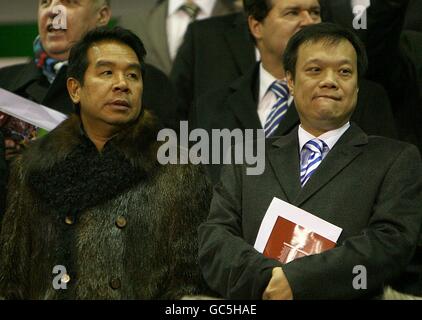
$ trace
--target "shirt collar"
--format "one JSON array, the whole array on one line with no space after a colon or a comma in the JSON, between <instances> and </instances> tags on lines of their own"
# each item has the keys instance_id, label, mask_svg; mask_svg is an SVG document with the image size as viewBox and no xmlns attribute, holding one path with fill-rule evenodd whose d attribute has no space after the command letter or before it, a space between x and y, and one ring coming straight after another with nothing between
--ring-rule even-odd
<instances>
[{"instance_id":1,"label":"shirt collar","mask_svg":"<svg viewBox=\"0 0 422 320\"><path fill-rule=\"evenodd\" d=\"M340 138L347 130L350 126L350 122L345 123L342 127L329 131L317 137L314 136L308 132L300 125L298 130L299 146L299 151L301 151L304 145L310 140L317 138L325 142L326 144L329 148L329 150L331 150Z\"/></svg>"},{"instance_id":2,"label":"shirt collar","mask_svg":"<svg viewBox=\"0 0 422 320\"><path fill-rule=\"evenodd\" d=\"M259 66L259 82L260 80L259 89L259 103L263 99L269 89L271 85L274 81L279 80L273 76L263 67L262 63L260 63ZM289 93L288 101L288 105L290 106L293 100L293 96L289 95L291 94ZM285 79L280 79L283 80L287 80Z\"/></svg>"},{"instance_id":3,"label":"shirt collar","mask_svg":"<svg viewBox=\"0 0 422 320\"><path fill-rule=\"evenodd\" d=\"M194 0L193 2L201 9L200 13L202 13L207 16L211 16L216 0ZM168 12L167 16L170 16L176 13L179 9L185 2L187 0L169 0L168 8Z\"/></svg>"},{"instance_id":4,"label":"shirt collar","mask_svg":"<svg viewBox=\"0 0 422 320\"><path fill-rule=\"evenodd\" d=\"M273 82L277 80L274 76L272 76L263 66L261 62L259 65L259 70L260 74L259 77L260 81L259 88L259 101L261 101L267 92Z\"/></svg>"}]
</instances>

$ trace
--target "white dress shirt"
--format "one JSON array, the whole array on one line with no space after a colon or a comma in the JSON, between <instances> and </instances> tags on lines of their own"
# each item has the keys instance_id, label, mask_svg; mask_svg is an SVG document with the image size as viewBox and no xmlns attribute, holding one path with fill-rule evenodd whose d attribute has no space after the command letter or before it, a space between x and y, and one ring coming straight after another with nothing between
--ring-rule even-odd
<instances>
[{"instance_id":1,"label":"white dress shirt","mask_svg":"<svg viewBox=\"0 0 422 320\"><path fill-rule=\"evenodd\" d=\"M168 44L170 57L173 61L183 40L184 35L188 26L191 21L189 15L180 9L183 4L185 4L186 0L169 0L168 12L167 19L167 30ZM196 4L200 9L200 10L195 20L199 20L211 17L212 12L216 2L216 0L193 0L192 2Z\"/></svg>"},{"instance_id":2,"label":"white dress shirt","mask_svg":"<svg viewBox=\"0 0 422 320\"><path fill-rule=\"evenodd\" d=\"M263 129L265 127L265 123L267 118L270 113L273 106L276 103L277 99L276 95L269 89L271 85L274 81L278 80L273 76L263 67L261 62L259 69L259 78L260 84L259 82L258 104L258 108L257 112ZM293 102L293 97L289 95L288 104L290 107L292 100Z\"/></svg>"},{"instance_id":3,"label":"white dress shirt","mask_svg":"<svg viewBox=\"0 0 422 320\"><path fill-rule=\"evenodd\" d=\"M300 125L298 130L299 148L300 154L304 145L309 141L317 138L325 142L329 149L325 149L322 156L323 159L334 146L340 138L347 130L350 126L350 122L348 122L341 127L337 129L329 131L317 137L314 136L308 132Z\"/></svg>"}]
</instances>

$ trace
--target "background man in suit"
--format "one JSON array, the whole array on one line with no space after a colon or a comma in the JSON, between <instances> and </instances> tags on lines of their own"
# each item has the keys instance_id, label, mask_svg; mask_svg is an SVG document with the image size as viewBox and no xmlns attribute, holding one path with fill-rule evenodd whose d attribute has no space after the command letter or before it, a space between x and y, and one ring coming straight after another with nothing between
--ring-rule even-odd
<instances>
[{"instance_id":1,"label":"background man in suit","mask_svg":"<svg viewBox=\"0 0 422 320\"><path fill-rule=\"evenodd\" d=\"M422 163L418 150L414 146L387 138L367 136L356 124L350 124L349 120L357 101L358 79L366 67L365 49L351 31L335 25L323 23L306 27L294 35L287 46L284 61L290 91L294 97L301 125L289 135L267 140L265 172L260 176L248 176L243 165L231 165L224 169L221 182L215 189L208 220L200 226L200 263L204 277L212 289L229 298L298 299L344 299L372 297L382 292L383 286L399 276L411 259L420 230L422 215L420 208L422 204ZM277 197L309 212L343 229L336 248L314 255L304 257L283 265L258 253L253 247L261 221L273 197ZM353 268L358 265L365 266L367 273L367 290L356 290L353 286Z\"/></svg>"},{"instance_id":2,"label":"background man in suit","mask_svg":"<svg viewBox=\"0 0 422 320\"><path fill-rule=\"evenodd\" d=\"M125 27L134 31L144 41L148 54L147 61L169 75L175 57L181 43L187 27L190 22L196 19L200 20L214 16L222 15L234 12L240 9L233 0L158 0L150 9L137 12L132 15L125 16L121 19L120 24Z\"/></svg>"},{"instance_id":3,"label":"background man in suit","mask_svg":"<svg viewBox=\"0 0 422 320\"><path fill-rule=\"evenodd\" d=\"M76 2L54 0L52 1L40 1L38 9L38 26L39 36L34 43L34 49L35 59L27 63L7 67L0 70L0 87L66 114L73 113L73 106L66 89L66 76L68 55L73 44L77 41L88 31L97 26L104 26L109 23L111 15L111 8L108 0L83 0ZM146 85L143 99L145 105L153 110L165 125L172 125L172 121L176 118L175 91L168 79L163 73L150 65L146 65ZM53 29L53 22L58 14L53 9L60 4L66 7L66 29L57 30ZM9 138L6 142L8 147L7 154L13 153L15 145Z\"/></svg>"},{"instance_id":4,"label":"background man in suit","mask_svg":"<svg viewBox=\"0 0 422 320\"><path fill-rule=\"evenodd\" d=\"M233 81L246 74L260 57L249 35L249 29L246 16L252 13L247 8L254 6L258 7L262 11L270 4L274 4L278 1L271 2L260 0L244 0L245 13L240 13L208 19L192 23L188 28L183 42L176 57L170 77L176 87L180 100L179 118L187 119L199 97L216 89L229 86ZM324 21L341 21L345 24L352 24L352 16L350 0L334 1L320 0L321 14ZM369 86L367 92L375 90L374 95L375 97L381 90L366 82L361 87ZM348 17L346 22L341 18L344 12ZM290 1L283 1L286 6L290 3L295 4ZM339 7L343 8L339 13Z\"/></svg>"},{"instance_id":5,"label":"background man in suit","mask_svg":"<svg viewBox=\"0 0 422 320\"><path fill-rule=\"evenodd\" d=\"M265 1L259 0L245 1L245 10L248 16L249 28L259 53L261 61L252 66L244 75L231 84L209 92L200 97L195 104L191 117L192 127L205 128L210 134L212 129L265 129L266 122L270 117L272 108L279 99L273 89L274 82L285 81L285 74L282 62L282 58L285 47L291 36L305 26L321 22L320 13L320 7L317 0L274 0L272 6L268 6ZM378 84L362 80L358 106L352 118L368 133L392 137L396 137L395 125L386 93ZM279 124L274 128L273 135L283 135L288 133L300 122L296 110L292 104L292 97L286 92L287 108L279 119ZM219 174L220 165L213 165L208 167L213 181L217 183Z\"/></svg>"}]
</instances>

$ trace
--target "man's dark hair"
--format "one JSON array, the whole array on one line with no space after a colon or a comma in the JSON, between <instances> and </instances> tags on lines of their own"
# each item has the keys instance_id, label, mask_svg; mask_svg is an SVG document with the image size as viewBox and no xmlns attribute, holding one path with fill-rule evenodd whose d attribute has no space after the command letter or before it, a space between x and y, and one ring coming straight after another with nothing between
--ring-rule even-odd
<instances>
[{"instance_id":1,"label":"man's dark hair","mask_svg":"<svg viewBox=\"0 0 422 320\"><path fill-rule=\"evenodd\" d=\"M247 17L252 16L255 20L260 21L260 22L264 20L273 6L273 0L243 0L243 3L244 11Z\"/></svg>"},{"instance_id":2,"label":"man's dark hair","mask_svg":"<svg viewBox=\"0 0 422 320\"><path fill-rule=\"evenodd\" d=\"M79 81L82 86L84 83L84 76L89 64L88 57L88 52L95 42L96 43L107 41L115 41L126 45L133 49L141 65L141 73L144 78L145 68L144 60L146 55L146 51L142 42L135 34L128 30L120 27L115 27L110 29L106 27L99 27L90 31L79 41L73 46L70 52L68 64L67 77L72 77Z\"/></svg>"},{"instance_id":3,"label":"man's dark hair","mask_svg":"<svg viewBox=\"0 0 422 320\"><path fill-rule=\"evenodd\" d=\"M300 46L305 43L314 43L322 41L329 45L334 45L339 43L344 40L350 41L356 52L357 58L358 77L362 78L367 70L368 64L368 60L365 48L363 44L357 36L351 31L339 25L331 23L320 23L313 25L307 26L292 36L287 45L283 57L283 64L285 72L290 72L294 80L295 76L295 72L298 55L298 51Z\"/></svg>"}]
</instances>

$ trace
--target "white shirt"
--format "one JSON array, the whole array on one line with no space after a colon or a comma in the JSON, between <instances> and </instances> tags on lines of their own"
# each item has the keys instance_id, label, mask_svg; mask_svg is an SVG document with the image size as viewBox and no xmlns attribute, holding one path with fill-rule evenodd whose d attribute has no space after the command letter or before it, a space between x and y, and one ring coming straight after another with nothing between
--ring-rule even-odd
<instances>
[{"instance_id":1,"label":"white shirt","mask_svg":"<svg viewBox=\"0 0 422 320\"><path fill-rule=\"evenodd\" d=\"M186 0L169 0L167 20L167 37L170 56L171 60L174 60L178 49L182 43L184 35L188 26L191 21L189 15L183 11L179 9L184 3L185 5ZM199 20L211 17L212 12L216 2L216 0L192 0L200 9L200 10L195 20Z\"/></svg>"},{"instance_id":2,"label":"white shirt","mask_svg":"<svg viewBox=\"0 0 422 320\"><path fill-rule=\"evenodd\" d=\"M348 122L341 127L337 129L329 131L317 137L314 136L308 132L300 125L298 130L299 148L300 154L304 145L310 140L317 138L325 142L329 149L323 152L322 158L326 158L325 157L328 153L334 146L340 138L347 130L350 126L350 122Z\"/></svg>"},{"instance_id":3,"label":"white shirt","mask_svg":"<svg viewBox=\"0 0 422 320\"><path fill-rule=\"evenodd\" d=\"M261 62L259 69L259 78L260 84L259 82L258 105L258 111L257 109L259 119L263 128L265 127L265 123L268 116L274 104L276 103L277 99L276 95L269 89L272 83L277 80L284 80L282 79L277 79L273 76L263 67ZM289 95L288 103L289 107L293 99L293 97Z\"/></svg>"}]
</instances>

